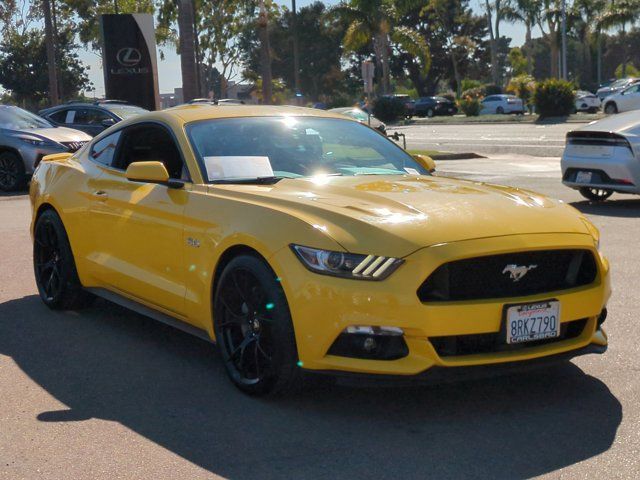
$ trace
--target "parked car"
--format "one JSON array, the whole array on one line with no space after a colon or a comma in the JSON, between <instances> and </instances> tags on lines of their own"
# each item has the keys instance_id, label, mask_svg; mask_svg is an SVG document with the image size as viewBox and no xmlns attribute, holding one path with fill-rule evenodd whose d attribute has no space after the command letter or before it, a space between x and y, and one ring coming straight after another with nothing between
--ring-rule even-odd
<instances>
[{"instance_id":1,"label":"parked car","mask_svg":"<svg viewBox=\"0 0 640 480\"><path fill-rule=\"evenodd\" d=\"M480 112L481 115L486 114L524 114L525 110L523 100L514 95L504 94L498 94L494 95L489 95L482 100L482 108Z\"/></svg>"},{"instance_id":2,"label":"parked car","mask_svg":"<svg viewBox=\"0 0 640 480\"><path fill-rule=\"evenodd\" d=\"M575 94L575 112L585 112L594 113L598 111L601 105L601 102L597 95L587 91L577 91Z\"/></svg>"},{"instance_id":3,"label":"parked car","mask_svg":"<svg viewBox=\"0 0 640 480\"><path fill-rule=\"evenodd\" d=\"M619 79L613 82L608 85L602 87L597 90L596 94L602 102L607 97L616 93L624 89L639 80L638 78L628 77L630 78Z\"/></svg>"},{"instance_id":4,"label":"parked car","mask_svg":"<svg viewBox=\"0 0 640 480\"><path fill-rule=\"evenodd\" d=\"M55 153L75 152L92 138L85 133L80 131L62 127L55 127L44 119L18 107L12 106L0 105L0 191L13 191L22 188L26 183L43 156Z\"/></svg>"},{"instance_id":5,"label":"parked car","mask_svg":"<svg viewBox=\"0 0 640 480\"><path fill-rule=\"evenodd\" d=\"M480 375L523 367L521 377L534 365L607 350L607 337L602 327L611 290L609 263L598 249L599 231L584 216L566 204L529 191L431 175L425 157L411 155L384 136L340 114L313 109L271 106L240 107L184 106L134 117L99 135L77 155L56 155L41 163L31 184L34 273L41 300L51 309L77 310L96 294L215 342L230 380L241 390L254 395L286 393L299 385L303 375L326 373L422 379Z\"/></svg>"},{"instance_id":6,"label":"parked car","mask_svg":"<svg viewBox=\"0 0 640 480\"><path fill-rule=\"evenodd\" d=\"M603 201L610 197L614 192L636 194L640 194L640 111L632 111L591 123L567 134L565 148L561 162L563 183L570 188L576 189L586 198L593 201Z\"/></svg>"},{"instance_id":7,"label":"parked car","mask_svg":"<svg viewBox=\"0 0 640 480\"><path fill-rule=\"evenodd\" d=\"M107 128L124 119L149 111L122 101L112 100L104 100L92 103L74 102L60 105L39 111L40 115L54 125L72 128L83 131L92 136L97 135Z\"/></svg>"},{"instance_id":8,"label":"parked car","mask_svg":"<svg viewBox=\"0 0 640 480\"><path fill-rule=\"evenodd\" d=\"M337 108L331 109L328 111L339 113L354 119L377 130L378 130L382 133L386 133L386 125L378 119L372 115L370 115L362 109L355 107L347 107L343 108Z\"/></svg>"},{"instance_id":9,"label":"parked car","mask_svg":"<svg viewBox=\"0 0 640 480\"><path fill-rule=\"evenodd\" d=\"M221 99L196 98L189 101L187 104L198 104L221 105L243 105L246 103L242 100L229 98Z\"/></svg>"},{"instance_id":10,"label":"parked car","mask_svg":"<svg viewBox=\"0 0 640 480\"><path fill-rule=\"evenodd\" d=\"M608 114L614 114L622 112L640 109L640 83L635 83L628 87L607 97L603 102L604 108L604 112Z\"/></svg>"},{"instance_id":11,"label":"parked car","mask_svg":"<svg viewBox=\"0 0 640 480\"><path fill-rule=\"evenodd\" d=\"M453 115L458 112L456 104L452 101L444 97L434 96L429 97L420 97L415 102L415 115L421 117L432 117L438 115Z\"/></svg>"},{"instance_id":12,"label":"parked car","mask_svg":"<svg viewBox=\"0 0 640 480\"><path fill-rule=\"evenodd\" d=\"M415 113L415 101L407 94L393 94L389 95L385 95L384 97L400 100L404 104L405 108L405 116L411 118Z\"/></svg>"}]
</instances>

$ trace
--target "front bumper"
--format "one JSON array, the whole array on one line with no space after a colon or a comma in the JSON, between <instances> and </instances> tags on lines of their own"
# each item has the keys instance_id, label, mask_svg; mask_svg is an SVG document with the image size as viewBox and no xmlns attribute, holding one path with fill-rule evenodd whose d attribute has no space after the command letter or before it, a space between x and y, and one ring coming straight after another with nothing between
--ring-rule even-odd
<instances>
[{"instance_id":1,"label":"front bumper","mask_svg":"<svg viewBox=\"0 0 640 480\"><path fill-rule=\"evenodd\" d=\"M63 146L58 147L56 146L48 146L44 147L40 146L25 144L21 144L18 149L20 155L23 160L25 167L25 173L30 177L40 161L44 156L54 154L63 153L69 150Z\"/></svg>"},{"instance_id":2,"label":"front bumper","mask_svg":"<svg viewBox=\"0 0 640 480\"><path fill-rule=\"evenodd\" d=\"M272 260L286 294L294 325L299 357L302 367L308 370L350 372L368 374L414 376L436 367L463 367L517 362L567 353L593 345L606 347L607 341L603 331L597 329L597 319L610 297L609 264L595 249L591 236L580 234L538 234L479 239L438 245L422 249L406 257L403 265L383 282L371 282L336 278L314 274L305 269L288 248L277 252ZM440 264L457 259L525 250L541 250L555 248L585 248L593 251L598 265L598 272L595 282L585 287L524 297L453 302L421 303L416 293L419 286ZM561 302L560 323L587 319L582 333L574 338L514 350L440 357L430 341L430 337L482 334L500 331L504 304L536 302L552 298ZM331 355L327 353L334 342L347 327L363 325L402 328L409 355L395 360L374 360Z\"/></svg>"}]
</instances>

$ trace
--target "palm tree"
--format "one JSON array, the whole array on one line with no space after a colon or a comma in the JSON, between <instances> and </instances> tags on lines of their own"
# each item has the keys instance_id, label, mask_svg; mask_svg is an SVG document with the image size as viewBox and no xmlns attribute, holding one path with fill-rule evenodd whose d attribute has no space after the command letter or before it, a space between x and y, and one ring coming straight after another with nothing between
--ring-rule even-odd
<instances>
[{"instance_id":1,"label":"palm tree","mask_svg":"<svg viewBox=\"0 0 640 480\"><path fill-rule=\"evenodd\" d=\"M54 30L52 19L52 12L50 0L43 0L43 5L45 24L45 32L49 83L49 95L51 104L55 106L59 103L56 61Z\"/></svg>"},{"instance_id":2,"label":"palm tree","mask_svg":"<svg viewBox=\"0 0 640 480\"><path fill-rule=\"evenodd\" d=\"M403 50L421 59L424 67L428 68L429 58L428 48L422 37L414 30L396 25L398 20L404 11L422 2L409 0L400 1L386 0L352 0L334 7L329 14L343 19L349 23L343 41L345 52L356 52L371 43L375 56L377 74L380 80L382 94L390 93L390 69L389 56L392 41L401 46Z\"/></svg>"},{"instance_id":3,"label":"palm tree","mask_svg":"<svg viewBox=\"0 0 640 480\"><path fill-rule=\"evenodd\" d=\"M607 29L615 27L621 27L620 33L623 50L622 77L626 77L626 70L628 59L628 48L626 36L626 27L628 23L633 24L640 14L640 0L612 0L610 5L600 17L599 22L602 29Z\"/></svg>"},{"instance_id":4,"label":"palm tree","mask_svg":"<svg viewBox=\"0 0 640 480\"><path fill-rule=\"evenodd\" d=\"M532 73L534 63L532 47L532 30L540 21L540 16L542 8L542 4L541 0L516 0L504 6L503 15L504 19L513 22L519 22L525 24L525 43L522 49L528 62L529 73ZM588 0L580 0L583 1L590 1Z\"/></svg>"},{"instance_id":5,"label":"palm tree","mask_svg":"<svg viewBox=\"0 0 640 480\"><path fill-rule=\"evenodd\" d=\"M503 18L504 20L505 6L502 0L494 0L493 3L489 0L485 0L484 8L486 13L489 36L489 41L491 60L491 64L492 80L494 84L501 85L499 59L498 52L500 37L500 25Z\"/></svg>"},{"instance_id":6,"label":"palm tree","mask_svg":"<svg viewBox=\"0 0 640 480\"><path fill-rule=\"evenodd\" d=\"M597 82L600 83L601 79L601 57L602 53L601 44L601 31L598 19L603 13L606 6L606 0L576 0L573 7L574 9L572 16L578 20L577 25L577 29L584 52L584 61L585 69L589 77L589 81L593 81L592 66L592 37L595 32L596 37L597 51Z\"/></svg>"},{"instance_id":7,"label":"palm tree","mask_svg":"<svg viewBox=\"0 0 640 480\"><path fill-rule=\"evenodd\" d=\"M193 0L180 0L178 6L178 17L179 39L181 66L183 93L183 101L187 102L197 96L197 85L194 28Z\"/></svg>"},{"instance_id":8,"label":"palm tree","mask_svg":"<svg viewBox=\"0 0 640 480\"><path fill-rule=\"evenodd\" d=\"M542 0L542 10L538 24L544 38L548 41L550 49L550 65L551 77L558 78L560 70L559 68L560 52L560 31L562 15L561 9L560 0ZM545 21L549 31L545 33L544 25Z\"/></svg>"}]
</instances>

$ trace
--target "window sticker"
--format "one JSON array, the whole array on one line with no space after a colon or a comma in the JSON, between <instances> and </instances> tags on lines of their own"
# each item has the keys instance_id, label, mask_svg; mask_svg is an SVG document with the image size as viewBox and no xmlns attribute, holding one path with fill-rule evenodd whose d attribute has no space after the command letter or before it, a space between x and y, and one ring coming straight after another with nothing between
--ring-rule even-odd
<instances>
[{"instance_id":1,"label":"window sticker","mask_svg":"<svg viewBox=\"0 0 640 480\"><path fill-rule=\"evenodd\" d=\"M67 113L65 121L66 124L70 124L74 123L75 116L76 114L76 110L68 110Z\"/></svg>"},{"instance_id":2,"label":"window sticker","mask_svg":"<svg viewBox=\"0 0 640 480\"><path fill-rule=\"evenodd\" d=\"M269 177L274 175L271 164L268 156L208 156L203 158L209 181L224 179L264 177Z\"/></svg>"},{"instance_id":3,"label":"window sticker","mask_svg":"<svg viewBox=\"0 0 640 480\"><path fill-rule=\"evenodd\" d=\"M420 175L420 172L416 169L408 167L404 167L404 169L408 174L413 175Z\"/></svg>"}]
</instances>

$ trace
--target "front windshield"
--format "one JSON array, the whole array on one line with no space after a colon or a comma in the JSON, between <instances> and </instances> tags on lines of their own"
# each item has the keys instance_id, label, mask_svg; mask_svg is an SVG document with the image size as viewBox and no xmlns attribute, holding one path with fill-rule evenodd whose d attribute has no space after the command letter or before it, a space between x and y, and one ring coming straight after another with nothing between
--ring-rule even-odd
<instances>
[{"instance_id":1,"label":"front windshield","mask_svg":"<svg viewBox=\"0 0 640 480\"><path fill-rule=\"evenodd\" d=\"M12 106L4 106L0 106L0 128L15 130L25 130L41 128L50 128L53 126L42 118L20 108Z\"/></svg>"},{"instance_id":2,"label":"front windshield","mask_svg":"<svg viewBox=\"0 0 640 480\"><path fill-rule=\"evenodd\" d=\"M209 181L230 178L247 178L271 175L290 178L323 175L382 175L429 174L426 170L401 148L375 131L361 124L348 120L299 116L289 117L257 117L216 119L196 122L187 126L187 133Z\"/></svg>"},{"instance_id":3,"label":"front windshield","mask_svg":"<svg viewBox=\"0 0 640 480\"><path fill-rule=\"evenodd\" d=\"M135 106L116 106L118 107L112 106L114 107L109 107L109 110L122 119L127 119L127 118L135 116L148 112L148 110Z\"/></svg>"}]
</instances>

